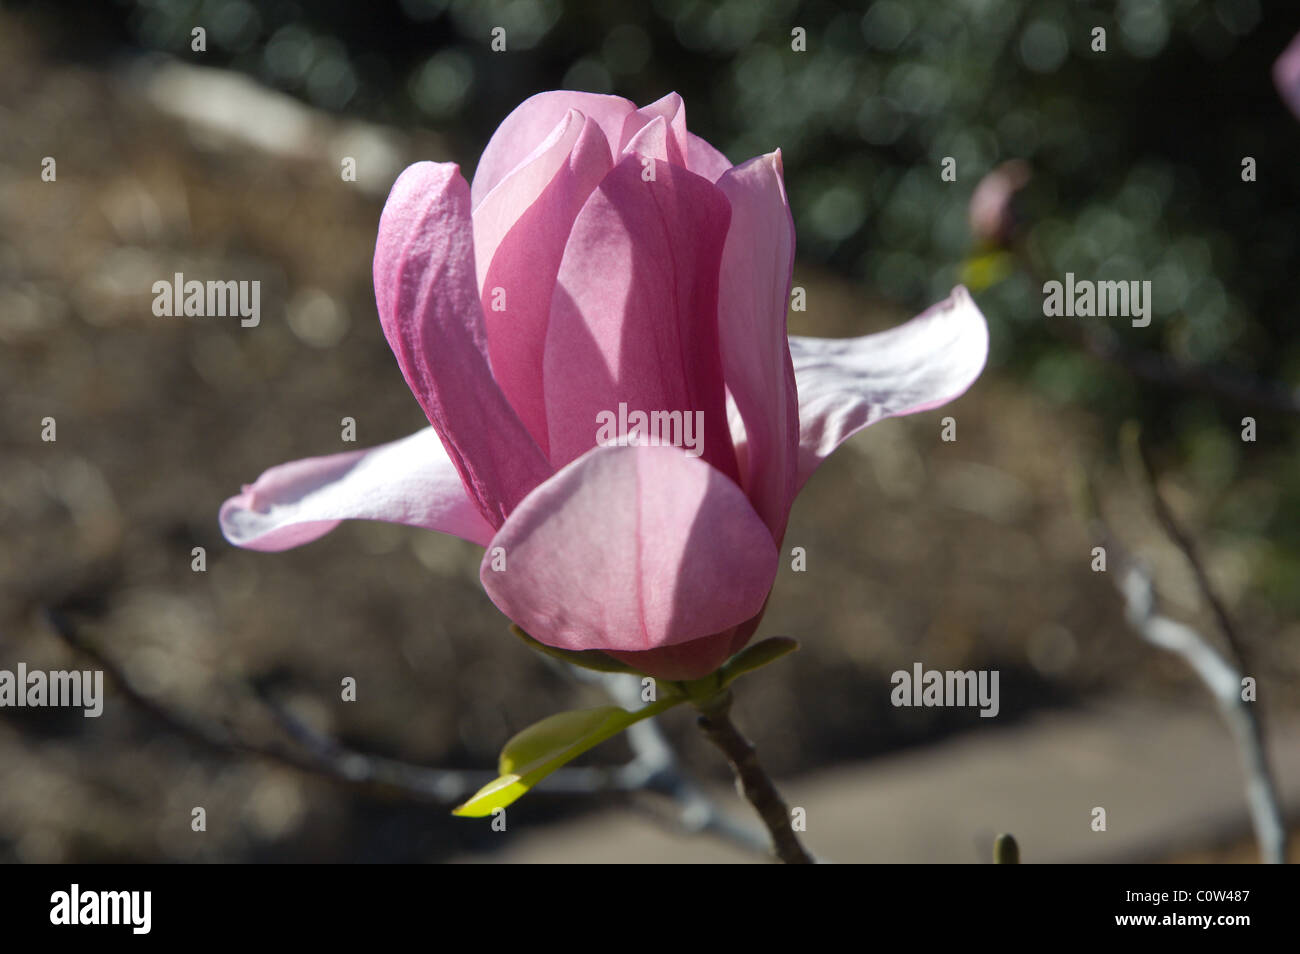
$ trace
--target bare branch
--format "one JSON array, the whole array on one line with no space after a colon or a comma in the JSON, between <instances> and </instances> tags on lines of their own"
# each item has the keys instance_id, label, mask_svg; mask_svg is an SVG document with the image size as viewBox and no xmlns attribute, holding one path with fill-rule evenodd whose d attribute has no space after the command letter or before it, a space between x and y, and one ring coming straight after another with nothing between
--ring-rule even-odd
<instances>
[{"instance_id":1,"label":"bare branch","mask_svg":"<svg viewBox=\"0 0 1300 954\"><path fill-rule=\"evenodd\" d=\"M1242 698L1242 669L1193 628L1160 614L1153 580L1148 570L1132 557L1110 531L1099 508L1094 488L1088 484L1094 534L1101 538L1116 567L1115 582L1125 602L1126 619L1145 642L1181 657L1209 690L1234 739L1242 762L1248 806L1263 862L1286 863L1287 833L1260 725L1254 706ZM1141 470L1150 485L1146 488L1165 530L1195 568L1202 592L1215 608L1216 615L1230 645L1237 645L1236 632L1221 603L1215 598L1189 537L1177 524L1154 483L1154 474L1147 460Z\"/></svg>"},{"instance_id":2,"label":"bare branch","mask_svg":"<svg viewBox=\"0 0 1300 954\"><path fill-rule=\"evenodd\" d=\"M733 769L742 793L755 809L771 836L773 850L779 859L788 864L812 864L816 861L804 848L792 826L789 809L772 781L758 761L754 747L739 731L730 718L731 692L725 689L719 696L699 708L698 724L709 740L722 751Z\"/></svg>"},{"instance_id":3,"label":"bare branch","mask_svg":"<svg viewBox=\"0 0 1300 954\"><path fill-rule=\"evenodd\" d=\"M742 822L723 810L681 766L676 753L654 718L630 726L626 735L636 758L621 769L628 791L644 790L665 796L673 802L675 809L675 823L684 830L712 835L752 853L770 856L769 842L762 829ZM583 681L600 684L619 705L632 708L640 704L640 681L634 676L612 673L601 673L565 665L571 675Z\"/></svg>"},{"instance_id":4,"label":"bare branch","mask_svg":"<svg viewBox=\"0 0 1300 954\"><path fill-rule=\"evenodd\" d=\"M64 612L47 606L44 613L52 630L65 644L104 670L133 705L172 731L220 755L261 759L327 780L444 807L454 806L495 778L495 773L436 769L356 751L313 728L291 713L262 686L254 685L252 691L293 744L289 746L250 741L220 725L166 705L140 689L129 671L88 638ZM605 792L632 794L648 791L671 798L677 810L670 818L654 812L656 818L686 831L711 835L759 855L769 853L764 833L727 815L682 770L672 749L653 720L645 720L628 730L635 758L621 767L561 768L540 783L537 790L553 795L585 796ZM635 707L639 701L636 679L601 673L600 681L621 703Z\"/></svg>"}]
</instances>

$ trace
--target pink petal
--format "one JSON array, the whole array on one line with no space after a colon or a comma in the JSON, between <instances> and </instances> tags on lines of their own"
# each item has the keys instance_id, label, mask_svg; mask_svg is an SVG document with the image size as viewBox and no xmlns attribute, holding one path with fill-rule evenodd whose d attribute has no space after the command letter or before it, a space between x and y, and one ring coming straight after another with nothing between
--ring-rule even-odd
<instances>
[{"instance_id":1,"label":"pink petal","mask_svg":"<svg viewBox=\"0 0 1300 954\"><path fill-rule=\"evenodd\" d=\"M730 215L725 196L706 180L669 163L655 162L655 181L643 181L641 158L634 155L620 161L592 195L577 218L559 270L545 350L544 376L551 460L557 468L577 458L596 444L598 414L618 411L622 401L630 411L702 412L702 458L733 478L738 475L727 421L717 321L717 286L720 261Z\"/></svg>"},{"instance_id":2,"label":"pink petal","mask_svg":"<svg viewBox=\"0 0 1300 954\"><path fill-rule=\"evenodd\" d=\"M687 132L687 169L715 183L733 166L723 154L702 138Z\"/></svg>"},{"instance_id":3,"label":"pink petal","mask_svg":"<svg viewBox=\"0 0 1300 954\"><path fill-rule=\"evenodd\" d=\"M573 462L523 501L490 543L481 568L481 581L495 605L542 643L572 650L647 651L721 633L758 615L776 575L777 551L770 533L736 485L704 462L669 447L600 447ZM499 547L504 549L505 570L491 569Z\"/></svg>"},{"instance_id":4,"label":"pink petal","mask_svg":"<svg viewBox=\"0 0 1300 954\"><path fill-rule=\"evenodd\" d=\"M477 207L494 187L519 165L554 129L572 108L595 121L606 135L611 153L616 155L622 148L621 138L625 117L636 109L635 104L621 97L570 91L550 91L534 95L514 109L496 130L482 154L475 172L471 191L473 206Z\"/></svg>"},{"instance_id":5,"label":"pink petal","mask_svg":"<svg viewBox=\"0 0 1300 954\"><path fill-rule=\"evenodd\" d=\"M587 121L580 113L571 109L539 146L474 207L472 215L475 259L479 287L482 291L485 276L500 243L522 214L531 207L568 159Z\"/></svg>"},{"instance_id":6,"label":"pink petal","mask_svg":"<svg viewBox=\"0 0 1300 954\"><path fill-rule=\"evenodd\" d=\"M328 533L344 519L369 519L409 525L451 534L485 546L495 532L466 493L457 472L433 429L427 428L404 439L377 447L281 464L265 471L254 483L224 503L218 516L223 534L234 545L261 551L279 551L305 544Z\"/></svg>"},{"instance_id":7,"label":"pink petal","mask_svg":"<svg viewBox=\"0 0 1300 954\"><path fill-rule=\"evenodd\" d=\"M1300 118L1300 34L1298 34L1275 62L1273 68L1274 80L1283 100L1299 120Z\"/></svg>"},{"instance_id":8,"label":"pink petal","mask_svg":"<svg viewBox=\"0 0 1300 954\"><path fill-rule=\"evenodd\" d=\"M1017 196L1030 182L1033 174L1029 163L1021 159L1012 159L1002 163L984 176L977 185L969 203L968 218L973 236L987 244L1004 246L1011 240L1018 224L1016 205Z\"/></svg>"},{"instance_id":9,"label":"pink petal","mask_svg":"<svg viewBox=\"0 0 1300 954\"><path fill-rule=\"evenodd\" d=\"M671 160L671 156L676 154L675 144L672 143L668 125L662 117L658 117L641 127L631 138L623 148L619 158L634 154L667 162Z\"/></svg>"},{"instance_id":10,"label":"pink petal","mask_svg":"<svg viewBox=\"0 0 1300 954\"><path fill-rule=\"evenodd\" d=\"M609 146L596 123L571 110L549 150L521 166L494 189L474 212L476 246L491 258L478 257L491 368L500 387L543 452L549 447L543 389L543 354L557 272L574 220L588 197L611 167ZM502 222L508 222L508 232L499 232Z\"/></svg>"},{"instance_id":11,"label":"pink petal","mask_svg":"<svg viewBox=\"0 0 1300 954\"><path fill-rule=\"evenodd\" d=\"M374 266L377 305L384 332L411 389L440 436L469 493L488 522L499 527L513 506L553 471L491 375L476 279L468 189L455 164L422 162L409 167L396 181L381 216Z\"/></svg>"},{"instance_id":12,"label":"pink petal","mask_svg":"<svg viewBox=\"0 0 1300 954\"><path fill-rule=\"evenodd\" d=\"M782 538L796 489L799 441L799 401L785 326L795 247L794 229L782 180L780 151L751 160L730 170L716 183L731 203L732 217L721 265L718 318L725 379L744 424L745 450L740 484L778 541Z\"/></svg>"},{"instance_id":13,"label":"pink petal","mask_svg":"<svg viewBox=\"0 0 1300 954\"><path fill-rule=\"evenodd\" d=\"M640 131L656 119L663 119L666 129L666 160L674 165L685 168L689 149L685 105L679 94L672 92L653 103L639 109L625 117L620 139L619 153L624 153ZM654 153L642 152L648 156Z\"/></svg>"},{"instance_id":14,"label":"pink petal","mask_svg":"<svg viewBox=\"0 0 1300 954\"><path fill-rule=\"evenodd\" d=\"M691 680L700 678L717 670L722 663L745 647L759 627L766 606L760 612L739 625L720 632L683 643L647 651L633 652L612 651L608 654L641 672L659 679L674 680Z\"/></svg>"},{"instance_id":15,"label":"pink petal","mask_svg":"<svg viewBox=\"0 0 1300 954\"><path fill-rule=\"evenodd\" d=\"M757 624L759 617L755 617L752 626L748 624L679 644L642 652L608 652L610 656L641 672L659 679L676 681L699 679L715 671L729 658L744 647Z\"/></svg>"},{"instance_id":16,"label":"pink petal","mask_svg":"<svg viewBox=\"0 0 1300 954\"><path fill-rule=\"evenodd\" d=\"M826 457L851 434L881 419L929 410L960 396L976 380L987 359L988 332L984 317L965 288L958 286L949 297L902 325L883 332L850 339L824 339L790 336L790 347L797 382L801 428L798 485L802 485Z\"/></svg>"}]
</instances>

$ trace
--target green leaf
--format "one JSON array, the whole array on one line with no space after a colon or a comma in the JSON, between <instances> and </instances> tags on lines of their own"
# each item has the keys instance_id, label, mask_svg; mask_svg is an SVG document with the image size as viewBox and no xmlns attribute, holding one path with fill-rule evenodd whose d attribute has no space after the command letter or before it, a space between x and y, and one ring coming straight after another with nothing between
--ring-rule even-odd
<instances>
[{"instance_id":1,"label":"green leaf","mask_svg":"<svg viewBox=\"0 0 1300 954\"><path fill-rule=\"evenodd\" d=\"M611 706L557 713L523 730L507 742L500 755L498 769L500 776L454 810L453 814L465 817L485 817L515 801L551 773L573 759L633 724L685 701L684 697L674 694L634 712Z\"/></svg>"},{"instance_id":2,"label":"green leaf","mask_svg":"<svg viewBox=\"0 0 1300 954\"><path fill-rule=\"evenodd\" d=\"M720 688L728 685L739 676L762 667L798 649L800 644L795 640L787 637L772 637L751 645L734 656L720 668Z\"/></svg>"},{"instance_id":3,"label":"green leaf","mask_svg":"<svg viewBox=\"0 0 1300 954\"><path fill-rule=\"evenodd\" d=\"M540 653L585 669L609 673L622 673L643 676L641 672L622 663L605 653L597 650L581 651L566 650L546 645L533 638L516 625L511 624L510 631L532 649Z\"/></svg>"},{"instance_id":4,"label":"green leaf","mask_svg":"<svg viewBox=\"0 0 1300 954\"><path fill-rule=\"evenodd\" d=\"M511 774L524 776L562 755L572 757L579 753L570 751L580 745L582 751L613 735L630 723L631 713L617 706L603 706L594 708L558 713L548 717L524 729L509 740L501 751L497 769L503 776Z\"/></svg>"}]
</instances>

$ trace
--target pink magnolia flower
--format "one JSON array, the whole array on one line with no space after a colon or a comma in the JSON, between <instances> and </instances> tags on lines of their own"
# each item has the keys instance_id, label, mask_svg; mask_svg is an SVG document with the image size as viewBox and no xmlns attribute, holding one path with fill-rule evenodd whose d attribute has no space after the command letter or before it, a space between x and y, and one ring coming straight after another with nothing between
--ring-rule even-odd
<instances>
[{"instance_id":1,"label":"pink magnolia flower","mask_svg":"<svg viewBox=\"0 0 1300 954\"><path fill-rule=\"evenodd\" d=\"M1018 224L1015 203L1017 196L1028 184L1032 176L1031 168L1025 160L1014 159L1001 163L982 178L972 194L968 210L968 218L973 235L984 243L994 246L1004 246L1014 237Z\"/></svg>"},{"instance_id":2,"label":"pink magnolia flower","mask_svg":"<svg viewBox=\"0 0 1300 954\"><path fill-rule=\"evenodd\" d=\"M960 395L982 371L988 347L985 321L964 288L899 328L850 340L787 338L786 325L795 236L777 151L736 165L686 128L683 101L675 93L641 109L619 97L559 91L532 96L506 118L487 145L470 187L451 163L418 162L395 182L380 221L373 273L379 317L400 368L433 427L385 446L274 466L221 508L222 532L235 545L272 552L316 540L344 519L380 519L450 533L487 547L479 576L489 596L506 615L542 643L570 650L601 650L661 679L705 676L747 643L756 628L778 569L778 552L794 497L823 459L848 436L881 418L931 409ZM680 447L598 444L599 417L621 406L645 412L681 412L699 423L703 439L695 455Z\"/></svg>"},{"instance_id":3,"label":"pink magnolia flower","mask_svg":"<svg viewBox=\"0 0 1300 954\"><path fill-rule=\"evenodd\" d=\"M1282 99L1298 119L1300 119L1300 34L1298 34L1275 62L1273 68L1273 77Z\"/></svg>"}]
</instances>

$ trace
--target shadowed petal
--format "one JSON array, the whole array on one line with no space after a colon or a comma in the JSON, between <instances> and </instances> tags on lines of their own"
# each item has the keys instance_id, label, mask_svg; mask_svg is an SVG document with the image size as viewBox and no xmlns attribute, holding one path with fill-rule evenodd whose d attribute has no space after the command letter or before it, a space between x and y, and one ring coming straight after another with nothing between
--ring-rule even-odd
<instances>
[{"instance_id":1,"label":"shadowed petal","mask_svg":"<svg viewBox=\"0 0 1300 954\"><path fill-rule=\"evenodd\" d=\"M401 440L373 448L285 463L268 469L254 483L224 503L218 516L223 534L234 545L261 551L280 551L308 543L328 533L344 519L367 519L410 525L452 534L485 546L495 532L466 493L454 466L434 431L427 428Z\"/></svg>"},{"instance_id":2,"label":"shadowed petal","mask_svg":"<svg viewBox=\"0 0 1300 954\"><path fill-rule=\"evenodd\" d=\"M632 412L677 412L694 423L697 410L703 420L697 453L733 479L738 475L727 420L717 320L718 274L731 209L718 188L682 168L656 160L653 180L644 180L641 156L629 155L606 176L577 217L559 271L545 348L544 377L551 461L561 467L596 445L598 415L617 412L621 402Z\"/></svg>"},{"instance_id":3,"label":"shadowed petal","mask_svg":"<svg viewBox=\"0 0 1300 954\"><path fill-rule=\"evenodd\" d=\"M721 632L682 643L642 652L609 652L610 656L641 672L659 679L672 680L691 680L700 678L717 670L724 662L747 644L761 622L761 612L742 624Z\"/></svg>"},{"instance_id":4,"label":"shadowed petal","mask_svg":"<svg viewBox=\"0 0 1300 954\"><path fill-rule=\"evenodd\" d=\"M826 457L851 434L883 418L921 412L941 405L961 395L976 380L987 359L988 331L984 317L965 288L958 286L949 297L902 325L883 332L850 339L825 339L790 336L790 347L797 382L801 430L798 484L802 485Z\"/></svg>"}]
</instances>

